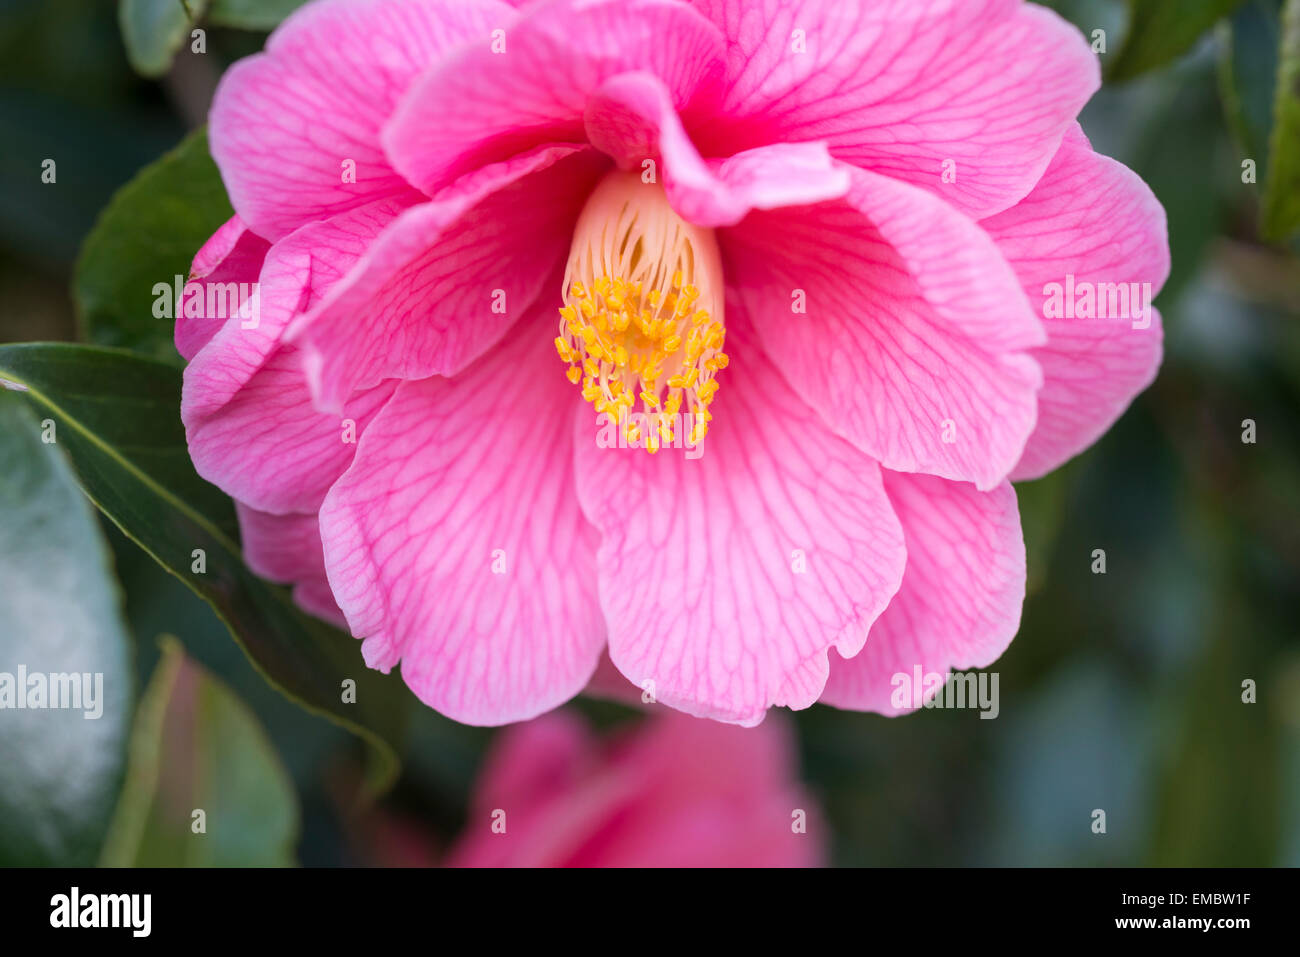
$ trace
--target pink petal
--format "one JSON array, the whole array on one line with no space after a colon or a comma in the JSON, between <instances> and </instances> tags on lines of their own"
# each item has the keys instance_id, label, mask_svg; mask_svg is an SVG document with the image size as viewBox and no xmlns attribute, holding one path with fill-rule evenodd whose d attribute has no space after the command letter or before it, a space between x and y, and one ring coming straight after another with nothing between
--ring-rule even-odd
<instances>
[{"instance_id":1,"label":"pink petal","mask_svg":"<svg viewBox=\"0 0 1300 957\"><path fill-rule=\"evenodd\" d=\"M294 13L269 37L265 52L240 61L224 74L210 113L211 147L235 209L254 231L274 241L313 219L327 218L365 202L409 193L410 187L390 165L379 143L379 132L399 100L426 66L462 43L485 39L493 27L507 25L517 14L495 0L317 0ZM355 182L344 182L344 161L355 162Z\"/></svg>"},{"instance_id":2,"label":"pink petal","mask_svg":"<svg viewBox=\"0 0 1300 957\"><path fill-rule=\"evenodd\" d=\"M350 462L362 430L391 393L395 383L384 383L350 397L340 414L322 414L313 407L297 349L281 345L285 328L297 310L309 306L348 270L378 234L403 208L397 201L385 200L349 211L329 221L306 225L270 248L258 278L260 305L255 322L238 317L227 319L213 338L196 354L185 371L181 413L192 457L199 473L231 495L257 509L275 513L316 511L328 488Z\"/></svg>"},{"instance_id":3,"label":"pink petal","mask_svg":"<svg viewBox=\"0 0 1300 957\"><path fill-rule=\"evenodd\" d=\"M583 142L583 113L589 96L611 75L640 70L648 71L665 81L675 107L682 107L699 94L716 96L721 67L722 39L717 30L694 11L673 0L633 0L621 3L558 0L530 7L504 35L505 53L494 53L489 38L446 59L426 73L407 96L384 131L383 140L394 165L408 180L431 194L462 173L548 142Z\"/></svg>"},{"instance_id":4,"label":"pink petal","mask_svg":"<svg viewBox=\"0 0 1300 957\"><path fill-rule=\"evenodd\" d=\"M574 866L705 867L812 867L823 863L826 836L820 808L797 780L797 756L791 724L783 715L772 715L758 727L743 729L670 712L648 723L640 738L616 752L617 767L645 782L642 797L574 852L571 862ZM797 833L793 826L800 811L807 830Z\"/></svg>"},{"instance_id":5,"label":"pink petal","mask_svg":"<svg viewBox=\"0 0 1300 957\"><path fill-rule=\"evenodd\" d=\"M354 463L328 494L320 515L329 579L354 635L367 637L363 650L371 666L386 670L401 659L404 680L426 704L464 724L497 724L530 718L571 698L588 682L604 644L604 628L595 594L595 531L585 521L574 497L571 428L574 396L552 348L548 305L495 348L459 376L404 382L367 430Z\"/></svg>"},{"instance_id":6,"label":"pink petal","mask_svg":"<svg viewBox=\"0 0 1300 957\"><path fill-rule=\"evenodd\" d=\"M823 143L779 144L749 150L725 160L705 162L691 142L672 103L670 92L660 79L649 73L627 73L610 78L593 95L586 110L586 130L591 143L614 158L620 168L645 171L647 158L661 165L664 188L671 204L682 217L697 225L713 227L737 223L752 210L813 203L844 196L850 185L847 171L833 162Z\"/></svg>"},{"instance_id":7,"label":"pink petal","mask_svg":"<svg viewBox=\"0 0 1300 957\"><path fill-rule=\"evenodd\" d=\"M352 462L359 440L398 385L392 380L353 395L340 414L321 413L314 407L294 349L278 350L218 412L186 421L188 448L198 474L228 493L258 509L275 513L313 511L319 507L331 485Z\"/></svg>"},{"instance_id":8,"label":"pink petal","mask_svg":"<svg viewBox=\"0 0 1300 957\"><path fill-rule=\"evenodd\" d=\"M977 491L972 485L924 475L913 475L884 471L884 485L905 533L907 561L901 589L870 631L864 648L853 659L834 659L821 701L838 707L892 715L916 709L920 702L910 699L901 706L893 698L895 692L894 675L903 674L911 681L918 666L922 675L936 673L946 678L951 670L986 666L1000 657L1018 630L1026 580L1025 552L1015 493L1006 481L988 493Z\"/></svg>"},{"instance_id":9,"label":"pink petal","mask_svg":"<svg viewBox=\"0 0 1300 957\"><path fill-rule=\"evenodd\" d=\"M727 35L727 96L717 122L700 123L704 152L718 154L774 141L826 140L836 158L934 191L971 216L985 216L1006 208L1028 193L1051 159L1067 127L1100 84L1098 62L1079 32L1049 10L1011 0L691 0ZM956 183L944 183L941 177L946 160L955 162ZM795 52L801 30L805 52Z\"/></svg>"},{"instance_id":10,"label":"pink petal","mask_svg":"<svg viewBox=\"0 0 1300 957\"><path fill-rule=\"evenodd\" d=\"M852 190L845 200L804 208L752 213L742 224L722 232L727 275L753 317L764 348L794 388L838 432L890 470L929 472L989 489L999 484L1017 461L1034 424L1040 372L1026 350L1045 341L1044 333L1017 279L989 237L978 226L929 193L886 177L854 169Z\"/></svg>"},{"instance_id":11,"label":"pink petal","mask_svg":"<svg viewBox=\"0 0 1300 957\"><path fill-rule=\"evenodd\" d=\"M1020 204L982 223L1016 271L1032 303L1044 309L1048 283L1066 284L1067 275L1074 275L1077 289L1083 284L1147 283L1151 297L1160 291L1169 273L1170 263L1165 211L1141 178L1117 162L1094 152L1078 130L1069 135L1039 184ZM1158 311L1152 309L1148 327L1125 319L1043 318L1049 341L1032 352L1043 370L1044 384L1039 396L1038 424L1011 476L1015 481L1045 475L1096 441L1154 378L1162 357L1162 328Z\"/></svg>"},{"instance_id":12,"label":"pink petal","mask_svg":"<svg viewBox=\"0 0 1300 957\"><path fill-rule=\"evenodd\" d=\"M472 814L489 819L493 810L500 807L523 808L563 796L595 768L598 758L598 742L577 713L565 708L533 720L513 725L498 735L479 772L472 797Z\"/></svg>"},{"instance_id":13,"label":"pink petal","mask_svg":"<svg viewBox=\"0 0 1300 957\"><path fill-rule=\"evenodd\" d=\"M727 321L730 367L722 375L710 431L693 461L685 449L666 448L652 456L643 449L599 448L593 412L584 406L577 423L578 493L584 510L603 535L598 557L601 599L610 632L610 656L620 671L639 688L651 680L656 700L689 713L747 725L757 724L772 705L806 708L819 694L827 672L827 650L834 645L850 656L860 648L868 628L899 586L904 559L901 531L884 494L875 462L830 432L788 387L743 329L743 314L730 304Z\"/></svg>"},{"instance_id":14,"label":"pink petal","mask_svg":"<svg viewBox=\"0 0 1300 957\"><path fill-rule=\"evenodd\" d=\"M187 282L196 282L203 286L205 303L208 284L243 283L256 283L270 244L248 230L237 214L220 227L195 255ZM173 338L178 351L188 362L217 333L224 323L223 319L204 316L188 317L178 310Z\"/></svg>"},{"instance_id":15,"label":"pink petal","mask_svg":"<svg viewBox=\"0 0 1300 957\"><path fill-rule=\"evenodd\" d=\"M740 729L668 712L640 723L613 745L599 746L576 718L559 712L506 730L498 737L476 792L466 834L450 856L450 866L615 867L811 867L821 862L825 841L819 808L795 778L795 749L788 725L777 716L755 729ZM505 814L506 833L491 833L492 814ZM807 821L807 832L798 834L792 826L799 811Z\"/></svg>"},{"instance_id":16,"label":"pink petal","mask_svg":"<svg viewBox=\"0 0 1300 957\"><path fill-rule=\"evenodd\" d=\"M318 517L315 513L275 515L255 510L240 502L236 502L245 562L255 573L273 581L293 585L293 596L298 605L310 613L340 627L345 627L345 620L334 599L326 578Z\"/></svg>"},{"instance_id":17,"label":"pink petal","mask_svg":"<svg viewBox=\"0 0 1300 957\"><path fill-rule=\"evenodd\" d=\"M187 388L183 406L183 419L214 414L242 388L273 354L282 348L286 331L295 315L320 301L335 283L347 275L385 229L410 205L392 199L367 204L326 221L310 223L272 246L262 261L260 272L238 277L243 281L254 280L258 283L258 311L252 318L232 317L220 322L220 329L193 358L187 370Z\"/></svg>"},{"instance_id":18,"label":"pink petal","mask_svg":"<svg viewBox=\"0 0 1300 957\"><path fill-rule=\"evenodd\" d=\"M336 411L349 394L389 378L413 379L457 373L498 340L543 291L560 292L553 272L568 252L574 220L605 163L593 150L549 146L466 177L439 199L409 208L366 249L344 280L290 326L287 338L303 348L308 377L319 408Z\"/></svg>"}]
</instances>

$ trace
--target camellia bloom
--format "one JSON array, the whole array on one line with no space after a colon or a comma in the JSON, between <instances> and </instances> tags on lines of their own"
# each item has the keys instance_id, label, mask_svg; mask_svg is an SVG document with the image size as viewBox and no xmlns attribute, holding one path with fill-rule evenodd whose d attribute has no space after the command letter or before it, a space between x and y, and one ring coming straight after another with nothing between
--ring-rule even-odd
<instances>
[{"instance_id":1,"label":"camellia bloom","mask_svg":"<svg viewBox=\"0 0 1300 957\"><path fill-rule=\"evenodd\" d=\"M187 366L182 413L197 470L238 500L246 558L264 576L291 583L302 606L351 628L372 668L394 667L424 702L461 722L492 724L532 718L582 691L602 661L661 703L701 716L752 726L773 706L830 705L895 714L917 703L892 699L894 675L982 666L999 657L1018 628L1027 570L1012 480L1040 477L1094 442L1156 374L1161 327L1148 302L1169 271L1163 210L1136 175L1092 150L1074 118L1098 85L1098 64L1081 35L1049 10L1017 0L548 0L515 8L488 0L320 0L301 9L223 79L210 116L211 147L237 214L197 253L192 278L201 283L259 282L257 321L180 318L175 337Z\"/></svg>"},{"instance_id":2,"label":"camellia bloom","mask_svg":"<svg viewBox=\"0 0 1300 957\"><path fill-rule=\"evenodd\" d=\"M504 731L496 741L476 787L465 832L444 863L448 866L613 867L627 866L810 867L825 862L821 813L795 778L795 752L786 723L773 719L750 731L663 711L608 743L597 742L577 717L560 711Z\"/></svg>"}]
</instances>

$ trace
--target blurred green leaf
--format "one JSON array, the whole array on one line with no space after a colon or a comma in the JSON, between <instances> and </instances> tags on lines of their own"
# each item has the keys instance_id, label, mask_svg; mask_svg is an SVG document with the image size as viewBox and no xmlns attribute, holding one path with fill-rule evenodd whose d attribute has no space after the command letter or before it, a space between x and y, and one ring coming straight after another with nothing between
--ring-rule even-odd
<instances>
[{"instance_id":1,"label":"blurred green leaf","mask_svg":"<svg viewBox=\"0 0 1300 957\"><path fill-rule=\"evenodd\" d=\"M27 687L18 685L20 667L29 675L89 677L76 691L78 708L15 709L16 699L5 702L0 714L0 865L85 866L95 862L122 777L133 677L128 635L122 623L120 595L97 521L60 449L65 434L60 426L49 432L16 395L0 388L0 603L0 669L12 683L7 694L27 695ZM47 687L45 703L50 705L55 688Z\"/></svg>"},{"instance_id":2,"label":"blurred green leaf","mask_svg":"<svg viewBox=\"0 0 1300 957\"><path fill-rule=\"evenodd\" d=\"M157 77L166 73L174 56L189 37L194 22L203 15L209 0L119 0L118 14L119 24L129 60L138 73L150 77Z\"/></svg>"},{"instance_id":3,"label":"blurred green leaf","mask_svg":"<svg viewBox=\"0 0 1300 957\"><path fill-rule=\"evenodd\" d=\"M1042 585L1049 570L1049 564L1058 531L1065 516L1066 489L1065 470L1058 470L1035 481L1017 483L1015 489L1026 548L1027 579L1026 592L1031 595Z\"/></svg>"},{"instance_id":4,"label":"blurred green leaf","mask_svg":"<svg viewBox=\"0 0 1300 957\"><path fill-rule=\"evenodd\" d=\"M1177 703L1181 708L1177 738L1165 752L1158 772L1158 808L1150 838L1149 862L1158 867L1189 867L1277 866L1281 847L1281 778L1279 728L1270 722L1264 705L1242 703L1242 680L1251 679L1270 691L1273 687L1262 644L1256 640L1244 641L1235 623L1245 620L1239 598L1229 598L1237 604L1214 631L1211 646L1193 674L1180 685Z\"/></svg>"},{"instance_id":5,"label":"blurred green leaf","mask_svg":"<svg viewBox=\"0 0 1300 957\"><path fill-rule=\"evenodd\" d=\"M180 362L174 346L172 320L154 317L155 284L162 283L172 288L175 276L187 276L195 252L233 214L217 169L208 152L206 131L198 130L140 173L116 194L85 241L75 270L73 288L83 338L100 345L124 347L154 357Z\"/></svg>"},{"instance_id":6,"label":"blurred green leaf","mask_svg":"<svg viewBox=\"0 0 1300 957\"><path fill-rule=\"evenodd\" d=\"M296 9L304 4L307 0L213 0L207 20L214 26L222 26L248 30L271 30Z\"/></svg>"},{"instance_id":7,"label":"blurred green leaf","mask_svg":"<svg viewBox=\"0 0 1300 957\"><path fill-rule=\"evenodd\" d=\"M1222 18L1232 12L1244 0L1130 0L1131 13L1129 28L1121 49L1109 65L1108 79L1116 81L1128 80L1171 61L1192 48L1199 38Z\"/></svg>"},{"instance_id":8,"label":"blurred green leaf","mask_svg":"<svg viewBox=\"0 0 1300 957\"><path fill-rule=\"evenodd\" d=\"M179 418L181 372L166 364L121 351L67 344L20 344L0 347L0 378L23 384L42 415L53 419L86 494L126 535L211 604L265 678L305 708L336 721L367 739L374 747L372 786L387 787L397 770L397 748L410 696L401 682L365 667L358 642L293 607L286 590L263 581L247 569L239 553L231 502L192 471ZM345 680L355 681L356 703L342 701ZM203 550L206 572L194 573L195 550Z\"/></svg>"},{"instance_id":9,"label":"blurred green leaf","mask_svg":"<svg viewBox=\"0 0 1300 957\"><path fill-rule=\"evenodd\" d=\"M299 829L299 808L292 782L254 714L227 687L186 656L175 638L164 638L161 659L140 702L130 742L129 772L100 863L106 866L292 866ZM201 810L203 827L197 833L195 812Z\"/></svg>"},{"instance_id":10,"label":"blurred green leaf","mask_svg":"<svg viewBox=\"0 0 1300 957\"><path fill-rule=\"evenodd\" d=\"M1263 200L1262 231L1266 238L1281 241L1300 228L1300 0L1288 0L1283 16L1270 157Z\"/></svg>"},{"instance_id":11,"label":"blurred green leaf","mask_svg":"<svg viewBox=\"0 0 1300 957\"><path fill-rule=\"evenodd\" d=\"M1211 58L1195 57L1180 63L1177 67L1156 73L1123 92L1128 96L1117 99L1114 90L1103 90L1112 105L1137 126L1132 147L1120 158L1147 182L1167 212L1172 261L1172 272L1157 302L1167 312L1202 268L1204 257L1223 230L1232 206L1250 188L1242 185L1230 142L1222 123L1222 108L1216 64ZM1223 170L1231 163L1227 176Z\"/></svg>"},{"instance_id":12,"label":"blurred green leaf","mask_svg":"<svg viewBox=\"0 0 1300 957\"><path fill-rule=\"evenodd\" d=\"M1258 165L1258 178L1262 183L1267 166L1268 138L1271 130L1280 28L1281 0L1248 0L1229 18L1220 22L1220 83L1225 113L1244 157L1254 159Z\"/></svg>"}]
</instances>

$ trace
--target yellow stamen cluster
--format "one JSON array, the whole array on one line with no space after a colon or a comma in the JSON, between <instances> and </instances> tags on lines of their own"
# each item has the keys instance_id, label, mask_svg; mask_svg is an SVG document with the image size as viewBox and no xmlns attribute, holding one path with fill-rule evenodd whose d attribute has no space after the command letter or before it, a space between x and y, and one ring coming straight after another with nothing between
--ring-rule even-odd
<instances>
[{"instance_id":1,"label":"yellow stamen cluster","mask_svg":"<svg viewBox=\"0 0 1300 957\"><path fill-rule=\"evenodd\" d=\"M624 174L613 174L614 179L599 187L580 220L565 282L556 351L568 366L567 375L596 410L617 420L625 444L654 453L667 444L698 446L705 438L718 385L715 374L729 365L719 299L720 269L712 234L686 225L668 206L661 189Z\"/></svg>"}]
</instances>

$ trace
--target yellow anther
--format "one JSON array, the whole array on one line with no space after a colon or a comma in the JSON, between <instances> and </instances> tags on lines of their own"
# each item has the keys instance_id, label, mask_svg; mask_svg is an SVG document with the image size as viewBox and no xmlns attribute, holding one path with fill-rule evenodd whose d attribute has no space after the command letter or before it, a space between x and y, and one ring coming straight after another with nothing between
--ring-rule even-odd
<instances>
[{"instance_id":1,"label":"yellow anther","mask_svg":"<svg viewBox=\"0 0 1300 957\"><path fill-rule=\"evenodd\" d=\"M721 260L712 231L686 223L672 209L660 187L647 188L636 173L612 172L599 184L580 215L566 272L556 351L567 366L565 374L597 412L619 415L620 429L630 443L643 440L652 454L667 444L676 445L699 430L718 386L714 373L725 366ZM648 416L649 428L631 426L627 417L639 409ZM678 426L682 409L690 405L685 427Z\"/></svg>"},{"instance_id":2,"label":"yellow anther","mask_svg":"<svg viewBox=\"0 0 1300 957\"><path fill-rule=\"evenodd\" d=\"M669 385L675 388L690 389L694 384L698 374L698 370L692 366L686 373L674 376L669 379Z\"/></svg>"}]
</instances>

